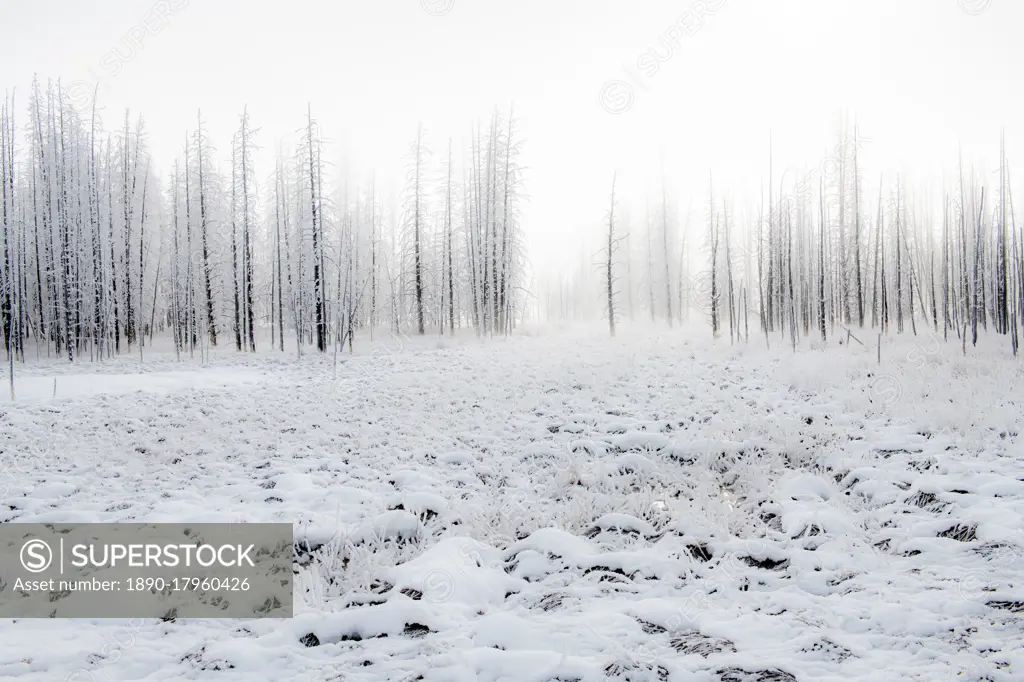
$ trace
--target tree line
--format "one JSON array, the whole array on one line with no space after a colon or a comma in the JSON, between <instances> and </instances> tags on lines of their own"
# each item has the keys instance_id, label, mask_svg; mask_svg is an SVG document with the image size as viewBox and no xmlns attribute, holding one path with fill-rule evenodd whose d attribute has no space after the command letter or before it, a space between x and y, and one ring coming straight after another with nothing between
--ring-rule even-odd
<instances>
[{"instance_id":1,"label":"tree line","mask_svg":"<svg viewBox=\"0 0 1024 682\"><path fill-rule=\"evenodd\" d=\"M9 92L0 107L0 210L3 256L0 274L0 323L8 359L24 361L27 353L96 360L152 347L156 337L172 338L176 354L202 354L219 345L253 353L268 335L272 349L325 352L333 346L352 345L357 332L402 334L451 333L468 326L481 335L509 334L525 311L527 264L519 212L524 190L515 112L496 111L458 144L449 138L441 161L435 164L427 133L420 124L407 154L407 171L401 196L386 197L373 174L359 181L331 172L323 129L308 105L302 131L289 149L279 142L273 168L256 168L261 134L244 108L226 154L217 149L207 133L201 111L182 136L181 152L162 176L153 163L144 119L127 111L116 126L105 127L94 97L90 111L77 110L58 80L43 88L36 78L24 102Z\"/></svg>"},{"instance_id":2,"label":"tree line","mask_svg":"<svg viewBox=\"0 0 1024 682\"><path fill-rule=\"evenodd\" d=\"M547 286L542 303L549 317L587 318L597 311L607 318L612 335L622 318L659 320L670 325L691 321L706 322L715 338L727 332L733 342L748 339L751 328L770 343L773 333L795 347L801 337L857 339L855 329L918 333L923 328L976 345L980 329L1003 336L1018 354L1021 314L1024 309L1024 225L1016 222L1005 146L1000 139L998 178L989 186L958 157L955 175L947 181L938 199L909 192L906 176L879 177L872 191L865 188L860 130L844 122L833 150L816 168L792 182L777 181L769 147L767 190L746 221L739 219L732 202L716 194L714 179L709 173L706 198L686 197L691 208L680 222L674 199L663 182L655 204L645 206L643 230L631 230L628 208L618 210L613 177L610 204L602 228L599 266L582 257L574 273ZM691 220L695 202L703 203L702 217Z\"/></svg>"}]
</instances>

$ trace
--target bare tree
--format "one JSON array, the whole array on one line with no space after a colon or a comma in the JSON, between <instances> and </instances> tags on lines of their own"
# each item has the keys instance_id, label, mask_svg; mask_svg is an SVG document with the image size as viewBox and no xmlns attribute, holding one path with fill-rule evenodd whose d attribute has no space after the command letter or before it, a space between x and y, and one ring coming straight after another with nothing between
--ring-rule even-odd
<instances>
[{"instance_id":1,"label":"bare tree","mask_svg":"<svg viewBox=\"0 0 1024 682\"><path fill-rule=\"evenodd\" d=\"M615 336L615 301L616 297L615 286L615 279L613 271L613 261L617 243L615 232L615 212L616 200L615 191L617 174L613 174L610 205L607 215L607 236L605 272L606 276L607 312L610 336Z\"/></svg>"}]
</instances>

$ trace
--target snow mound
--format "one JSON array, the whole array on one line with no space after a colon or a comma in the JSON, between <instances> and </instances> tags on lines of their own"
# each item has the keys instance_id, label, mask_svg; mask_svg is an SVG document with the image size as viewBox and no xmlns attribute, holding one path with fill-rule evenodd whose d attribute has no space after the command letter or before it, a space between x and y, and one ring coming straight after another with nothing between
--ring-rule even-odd
<instances>
[{"instance_id":1,"label":"snow mound","mask_svg":"<svg viewBox=\"0 0 1024 682\"><path fill-rule=\"evenodd\" d=\"M521 590L523 582L510 577L501 568L501 553L494 548L466 537L451 537L443 539L412 560L388 570L385 575L396 591L409 594L428 603L450 605L473 610L500 603L505 599L507 594Z\"/></svg>"}]
</instances>

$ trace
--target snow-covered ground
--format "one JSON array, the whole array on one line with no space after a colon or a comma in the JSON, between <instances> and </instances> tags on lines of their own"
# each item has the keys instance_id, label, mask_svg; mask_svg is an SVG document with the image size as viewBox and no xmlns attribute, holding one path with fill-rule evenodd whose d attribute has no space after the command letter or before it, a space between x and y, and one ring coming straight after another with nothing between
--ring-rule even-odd
<instances>
[{"instance_id":1,"label":"snow-covered ground","mask_svg":"<svg viewBox=\"0 0 1024 682\"><path fill-rule=\"evenodd\" d=\"M661 328L602 338L567 330L480 342L471 337L360 340L354 356L307 355L214 353L207 366L163 351L97 364L34 363L17 369L16 403L0 403L0 522L285 521L296 525L296 614L292 620L0 621L0 677L29 681L244 680L458 681L685 680L774 682L828 680L999 682L1024 679L1024 464L1022 364L997 345L967 351L928 332L885 341L878 365L874 338L793 352L778 338L735 345Z\"/></svg>"}]
</instances>

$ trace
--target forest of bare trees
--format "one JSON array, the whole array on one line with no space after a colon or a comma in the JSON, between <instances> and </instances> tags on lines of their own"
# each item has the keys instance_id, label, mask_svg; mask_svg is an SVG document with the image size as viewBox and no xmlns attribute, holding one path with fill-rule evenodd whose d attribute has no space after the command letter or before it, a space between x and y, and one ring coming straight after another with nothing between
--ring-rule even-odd
<instances>
[{"instance_id":1,"label":"forest of bare trees","mask_svg":"<svg viewBox=\"0 0 1024 682\"><path fill-rule=\"evenodd\" d=\"M58 83L36 84L24 98L8 93L0 110L2 257L0 312L5 349L12 363L30 355L98 359L129 352L142 354L158 338L172 339L177 354L196 355L218 345L253 352L261 341L280 351L328 350L333 345L353 345L357 331L451 335L463 327L484 335L509 334L530 310L541 318L580 319L604 315L611 333L631 320L708 324L713 335L748 341L751 329L771 345L774 339L796 347L801 338L870 340L858 330L917 334L923 327L973 345L984 331L1002 335L1017 353L1024 298L1024 227L1015 218L1009 167L1000 144L998 174L979 174L960 161L938 196L916 192L904 176L865 177L860 129L844 122L830 155L803 176L777 176L769 144L761 204L735 207L710 176L702 195L681 195L664 179L638 212L617 193L614 179L598 265L584 252L576 269L545 281L531 300L520 210L525 194L515 114L496 111L461 140L444 140L435 151L422 124L412 133L401 196L386 197L376 177L342 178L324 152L326 140L310 106L292 148L276 141L273 168L259 168L257 152L266 142L243 108L228 149L221 151L207 133L201 110L181 138L180 156L161 174L152 161L144 119L127 111L115 125L105 124L97 109L78 111Z\"/></svg>"},{"instance_id":2,"label":"forest of bare trees","mask_svg":"<svg viewBox=\"0 0 1024 682\"><path fill-rule=\"evenodd\" d=\"M739 221L732 202L717 194L710 175L702 217L690 221L691 209L681 221L670 190L663 182L656 205L646 205L642 225L630 224L628 208L607 215L598 265L584 252L575 271L547 283L538 305L547 319L587 319L601 314L607 318L613 335L618 320L660 320L669 326L682 322L708 324L715 338L728 332L731 341L748 340L751 328L770 345L774 339L796 346L803 337L872 343L860 330L869 328L880 334L930 331L960 341L964 349L977 343L979 330L1001 335L1017 355L1024 298L1024 226L1015 219L1009 168L1000 139L998 171L990 185L958 158L957 170L937 197L908 191L908 179L899 175L874 179L874 192L868 191L861 158L861 137L856 125L843 125L833 152L803 176L787 183L775 176L769 147L767 181L761 204L748 211L748 220Z\"/></svg>"},{"instance_id":3,"label":"forest of bare trees","mask_svg":"<svg viewBox=\"0 0 1024 682\"><path fill-rule=\"evenodd\" d=\"M94 103L91 111L78 111L58 81L42 86L36 80L27 96L8 92L0 111L3 254L0 299L4 344L11 362L46 356L96 360L128 352L141 354L158 338L171 339L178 355L202 355L216 345L254 352L261 337L279 351L327 350L333 345L352 344L356 332L455 334L456 329L473 327L479 335L507 334L521 321L525 300L525 255L519 211L524 189L515 113L497 111L462 141L445 140L442 163L434 164L427 131L420 125L410 149L405 189L400 201L387 201L374 178L338 177L326 155L322 127L308 106L301 134L290 149L278 142L274 168L258 168L256 152L265 142L244 108L228 150L218 149L208 135L201 111L181 138L180 156L161 174L151 161L144 119L126 110L116 128L103 121Z\"/></svg>"}]
</instances>

